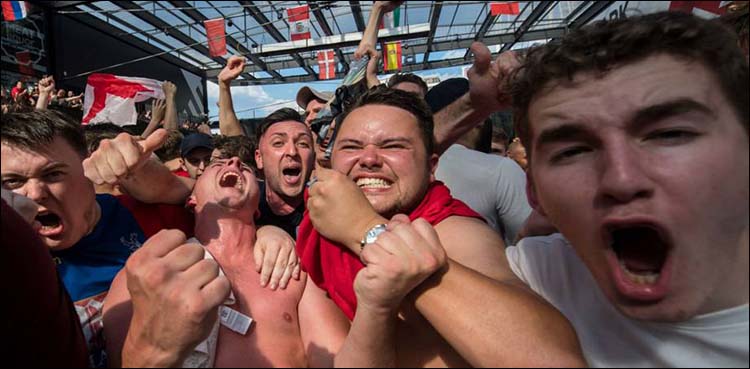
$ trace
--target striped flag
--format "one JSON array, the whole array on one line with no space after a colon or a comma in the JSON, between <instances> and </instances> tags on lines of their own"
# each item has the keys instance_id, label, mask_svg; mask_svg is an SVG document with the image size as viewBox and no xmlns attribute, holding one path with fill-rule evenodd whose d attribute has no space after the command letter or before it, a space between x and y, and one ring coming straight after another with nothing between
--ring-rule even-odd
<instances>
[{"instance_id":1,"label":"striped flag","mask_svg":"<svg viewBox=\"0 0 750 369\"><path fill-rule=\"evenodd\" d=\"M287 13L290 30L290 39L293 41L306 39L310 39L311 37L309 18L309 5L305 5L287 9Z\"/></svg>"},{"instance_id":2,"label":"striped flag","mask_svg":"<svg viewBox=\"0 0 750 369\"><path fill-rule=\"evenodd\" d=\"M319 78L322 80L331 79L335 78L336 68L336 63L333 50L319 51L318 54Z\"/></svg>"},{"instance_id":3,"label":"striped flag","mask_svg":"<svg viewBox=\"0 0 750 369\"><path fill-rule=\"evenodd\" d=\"M380 29L386 28L387 29L392 29L400 26L400 7L398 7L392 11L385 14L381 20Z\"/></svg>"},{"instance_id":4,"label":"striped flag","mask_svg":"<svg viewBox=\"0 0 750 369\"><path fill-rule=\"evenodd\" d=\"M492 16L503 15L518 15L520 11L519 10L519 2L511 2L509 3L490 3L490 11Z\"/></svg>"},{"instance_id":5,"label":"striped flag","mask_svg":"<svg viewBox=\"0 0 750 369\"><path fill-rule=\"evenodd\" d=\"M14 21L22 19L26 17L28 13L28 4L24 1L8 1L2 0L2 7L3 17L5 21Z\"/></svg>"},{"instance_id":6,"label":"striped flag","mask_svg":"<svg viewBox=\"0 0 750 369\"><path fill-rule=\"evenodd\" d=\"M225 33L225 20L221 18L204 21L204 24L208 41L209 53L211 57L215 57L224 55L227 53Z\"/></svg>"},{"instance_id":7,"label":"striped flag","mask_svg":"<svg viewBox=\"0 0 750 369\"><path fill-rule=\"evenodd\" d=\"M395 42L385 43L385 53L386 55L384 59L384 70L387 71L401 70L402 66L402 50L400 40Z\"/></svg>"}]
</instances>

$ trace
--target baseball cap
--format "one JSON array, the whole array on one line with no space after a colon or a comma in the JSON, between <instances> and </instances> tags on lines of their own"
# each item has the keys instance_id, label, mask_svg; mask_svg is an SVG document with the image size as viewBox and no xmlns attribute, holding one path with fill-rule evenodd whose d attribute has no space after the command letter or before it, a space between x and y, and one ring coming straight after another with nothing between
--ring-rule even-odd
<instances>
[{"instance_id":1,"label":"baseball cap","mask_svg":"<svg viewBox=\"0 0 750 369\"><path fill-rule=\"evenodd\" d=\"M330 92L321 92L311 88L307 86L303 86L298 92L296 98L297 103L302 109L306 109L309 102L313 99L318 99L326 102L331 99L334 95Z\"/></svg>"},{"instance_id":2,"label":"baseball cap","mask_svg":"<svg viewBox=\"0 0 750 369\"><path fill-rule=\"evenodd\" d=\"M181 145L181 156L184 157L188 155L191 151L197 148L206 148L213 151L214 147L213 140L211 136L201 133L193 133L183 138Z\"/></svg>"},{"instance_id":3,"label":"baseball cap","mask_svg":"<svg viewBox=\"0 0 750 369\"><path fill-rule=\"evenodd\" d=\"M469 91L469 81L465 78L451 78L441 82L430 89L425 96L426 101L432 110L433 114L438 112L458 99Z\"/></svg>"}]
</instances>

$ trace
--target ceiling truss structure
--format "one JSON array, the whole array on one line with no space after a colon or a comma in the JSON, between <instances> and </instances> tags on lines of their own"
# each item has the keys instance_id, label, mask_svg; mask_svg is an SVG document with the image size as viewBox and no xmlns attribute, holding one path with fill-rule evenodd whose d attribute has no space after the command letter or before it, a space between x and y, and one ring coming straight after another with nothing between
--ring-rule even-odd
<instances>
[{"instance_id":1,"label":"ceiling truss structure","mask_svg":"<svg viewBox=\"0 0 750 369\"><path fill-rule=\"evenodd\" d=\"M339 42L298 45L283 52L257 52L270 46L288 44L289 24L286 18L286 9L303 5L310 6L310 26L313 39L326 40L345 35L362 34L372 6L370 1L248 1L164 1L60 1L47 3L53 10L81 21L132 44L152 54L156 54L179 67L198 73L214 81L231 54L235 52L248 57L247 66L234 85L257 85L317 81L317 51L334 48L338 64L336 78L342 78L348 70L358 43L357 38ZM490 15L489 2L469 1L433 1L429 2L407 2L402 9L402 25L423 26L425 33L394 33L386 38L403 42L403 71L415 71L466 64L470 62L470 46L475 40L497 47L494 51L528 47L527 43L555 41L568 32L590 22L610 7L614 1L520 1L520 12L516 15ZM220 17L227 19L227 44L231 51L222 57L209 57L203 21Z\"/></svg>"}]
</instances>

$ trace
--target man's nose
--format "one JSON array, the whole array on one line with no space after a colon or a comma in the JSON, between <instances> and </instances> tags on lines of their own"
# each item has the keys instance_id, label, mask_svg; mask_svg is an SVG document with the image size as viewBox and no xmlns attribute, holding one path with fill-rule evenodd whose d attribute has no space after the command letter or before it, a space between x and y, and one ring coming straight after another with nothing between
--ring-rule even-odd
<instances>
[{"instance_id":1,"label":"man's nose","mask_svg":"<svg viewBox=\"0 0 750 369\"><path fill-rule=\"evenodd\" d=\"M382 166L382 159L380 155L379 156L379 151L377 147L373 145L365 146L360 157L359 162L362 167L370 168Z\"/></svg>"},{"instance_id":2,"label":"man's nose","mask_svg":"<svg viewBox=\"0 0 750 369\"><path fill-rule=\"evenodd\" d=\"M639 159L638 150L626 144L622 144L615 148L605 149L603 156L602 168L600 178L599 193L602 198L614 203L626 203L636 199L649 196L653 191L650 180L644 171L643 161Z\"/></svg>"},{"instance_id":3,"label":"man's nose","mask_svg":"<svg viewBox=\"0 0 750 369\"><path fill-rule=\"evenodd\" d=\"M41 204L48 198L49 194L49 189L46 183L42 181L31 179L21 188L20 194L25 196L29 198L35 202Z\"/></svg>"}]
</instances>

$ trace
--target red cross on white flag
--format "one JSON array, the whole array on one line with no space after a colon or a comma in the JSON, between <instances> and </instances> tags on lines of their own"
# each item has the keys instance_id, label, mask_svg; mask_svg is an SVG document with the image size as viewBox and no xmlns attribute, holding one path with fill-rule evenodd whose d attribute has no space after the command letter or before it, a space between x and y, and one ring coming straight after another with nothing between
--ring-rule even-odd
<instances>
[{"instance_id":1,"label":"red cross on white flag","mask_svg":"<svg viewBox=\"0 0 750 369\"><path fill-rule=\"evenodd\" d=\"M331 79L335 78L336 70L336 62L333 50L319 51L318 54L319 78L322 80Z\"/></svg>"}]
</instances>

